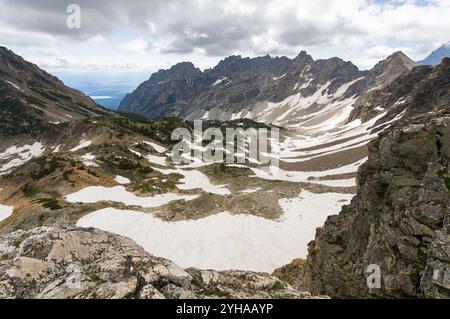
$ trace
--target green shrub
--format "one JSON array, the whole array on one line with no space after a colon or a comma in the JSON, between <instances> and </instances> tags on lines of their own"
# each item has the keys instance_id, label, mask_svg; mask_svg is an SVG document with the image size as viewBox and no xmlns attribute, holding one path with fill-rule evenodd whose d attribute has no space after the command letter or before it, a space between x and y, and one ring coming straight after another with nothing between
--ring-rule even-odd
<instances>
[{"instance_id":1,"label":"green shrub","mask_svg":"<svg viewBox=\"0 0 450 319\"><path fill-rule=\"evenodd\" d=\"M55 198L41 198L43 199L39 199L37 202L42 204L43 207L46 208L53 210L57 210L62 208L62 206L60 206L58 200Z\"/></svg>"},{"instance_id":2,"label":"green shrub","mask_svg":"<svg viewBox=\"0 0 450 319\"><path fill-rule=\"evenodd\" d=\"M21 190L26 198L31 198L37 195L40 191L35 185L28 183L24 185Z\"/></svg>"},{"instance_id":3,"label":"green shrub","mask_svg":"<svg viewBox=\"0 0 450 319\"><path fill-rule=\"evenodd\" d=\"M445 177L444 180L446 186L449 191L450 189L450 177Z\"/></svg>"}]
</instances>

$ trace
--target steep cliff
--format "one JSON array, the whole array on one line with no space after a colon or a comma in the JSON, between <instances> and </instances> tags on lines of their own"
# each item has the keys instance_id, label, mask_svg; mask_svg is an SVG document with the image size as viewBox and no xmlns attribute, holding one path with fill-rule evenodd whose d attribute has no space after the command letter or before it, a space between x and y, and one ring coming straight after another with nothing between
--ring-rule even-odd
<instances>
[{"instance_id":1,"label":"steep cliff","mask_svg":"<svg viewBox=\"0 0 450 319\"><path fill-rule=\"evenodd\" d=\"M369 144L369 159L360 169L358 175L358 193L349 206L344 207L340 214L329 218L323 228L317 231L316 238L309 246L309 254L304 268L305 276L303 286L313 293L327 294L333 297L399 297L450 298L450 166L450 58L427 74L426 80L416 84L410 97L404 104L407 111L403 120L384 132L375 140ZM369 289L367 283L369 265L378 265L381 271L381 289Z\"/></svg>"}]
</instances>

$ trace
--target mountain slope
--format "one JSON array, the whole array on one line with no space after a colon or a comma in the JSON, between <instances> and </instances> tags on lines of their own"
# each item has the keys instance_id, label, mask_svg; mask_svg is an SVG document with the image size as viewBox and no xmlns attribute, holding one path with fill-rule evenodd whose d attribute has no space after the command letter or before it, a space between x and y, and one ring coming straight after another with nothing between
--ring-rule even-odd
<instances>
[{"instance_id":1,"label":"mountain slope","mask_svg":"<svg viewBox=\"0 0 450 319\"><path fill-rule=\"evenodd\" d=\"M404 93L405 87L411 92L403 104L405 111L403 119L384 132L375 140L369 144L369 159L358 171L358 193L349 206L345 206L339 215L329 217L324 226L317 231L315 241L310 243L306 265L297 263L277 273L287 277L288 269L297 269L296 273L305 274L304 283L297 281L297 285L304 285L310 292L327 294L333 297L405 297L450 298L449 268L450 264L449 227L448 222L450 215L449 205L450 155L450 58L434 68L426 67L415 68L412 72L396 82L388 91L395 98ZM376 264L381 268L382 289L369 289L366 283L368 265Z\"/></svg>"},{"instance_id":2,"label":"mountain slope","mask_svg":"<svg viewBox=\"0 0 450 319\"><path fill-rule=\"evenodd\" d=\"M4 120L2 124L0 133L4 136L13 136L23 134L35 135L49 129L51 123L67 122L71 120L112 114L81 92L65 86L60 80L40 69L35 65L26 61L6 48L0 46L0 112Z\"/></svg>"},{"instance_id":3,"label":"mountain slope","mask_svg":"<svg viewBox=\"0 0 450 319\"><path fill-rule=\"evenodd\" d=\"M286 125L296 123L310 113L318 110L334 101L346 100L351 103L350 99L361 96L367 91L382 88L417 65L401 52L395 53L384 61L380 62L373 70L363 72L350 62L346 62L338 58L314 61L306 52L301 52L296 58L290 59L285 57L275 58L268 56L253 59L234 56L226 58L213 68L202 72L189 63L183 63L154 74L150 79L142 84L132 93L127 95L122 102L119 110L138 114L151 118L157 118L167 115L173 115L189 119L210 119L227 120L244 118Z\"/></svg>"},{"instance_id":4,"label":"mountain slope","mask_svg":"<svg viewBox=\"0 0 450 319\"><path fill-rule=\"evenodd\" d=\"M434 51L427 57L423 60L418 62L418 64L425 65L435 65L440 64L442 60L446 57L450 57L450 41Z\"/></svg>"}]
</instances>

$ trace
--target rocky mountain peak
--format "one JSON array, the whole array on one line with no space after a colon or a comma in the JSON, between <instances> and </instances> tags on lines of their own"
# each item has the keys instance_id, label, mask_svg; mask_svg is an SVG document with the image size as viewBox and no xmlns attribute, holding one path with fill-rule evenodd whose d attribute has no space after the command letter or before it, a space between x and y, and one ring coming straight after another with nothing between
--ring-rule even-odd
<instances>
[{"instance_id":1,"label":"rocky mountain peak","mask_svg":"<svg viewBox=\"0 0 450 319\"><path fill-rule=\"evenodd\" d=\"M410 69L418 65L416 63L404 53L401 51L397 51L391 55L385 60L389 62L390 63L402 63L407 67Z\"/></svg>"},{"instance_id":2,"label":"rocky mountain peak","mask_svg":"<svg viewBox=\"0 0 450 319\"><path fill-rule=\"evenodd\" d=\"M297 64L300 63L305 64L309 64L315 61L313 59L306 51L302 51L294 58L294 62Z\"/></svg>"},{"instance_id":3,"label":"rocky mountain peak","mask_svg":"<svg viewBox=\"0 0 450 319\"><path fill-rule=\"evenodd\" d=\"M156 73L152 75L151 80L159 82L167 80L177 79L184 78L194 78L198 76L202 75L201 70L195 67L193 63L189 62L182 62L173 66L169 69L165 70L160 70Z\"/></svg>"},{"instance_id":4,"label":"rocky mountain peak","mask_svg":"<svg viewBox=\"0 0 450 319\"><path fill-rule=\"evenodd\" d=\"M371 69L367 77L367 88L374 88L378 89L388 85L400 76L408 72L419 65L407 56L407 55L400 51L394 53L385 59L376 64L373 69Z\"/></svg>"},{"instance_id":5,"label":"rocky mountain peak","mask_svg":"<svg viewBox=\"0 0 450 319\"><path fill-rule=\"evenodd\" d=\"M380 74L390 71L390 69L400 69L400 68L404 69L408 71L417 66L417 63L416 63L405 54L401 51L398 51L389 56L384 60L380 61L374 68L374 70L380 72Z\"/></svg>"}]
</instances>

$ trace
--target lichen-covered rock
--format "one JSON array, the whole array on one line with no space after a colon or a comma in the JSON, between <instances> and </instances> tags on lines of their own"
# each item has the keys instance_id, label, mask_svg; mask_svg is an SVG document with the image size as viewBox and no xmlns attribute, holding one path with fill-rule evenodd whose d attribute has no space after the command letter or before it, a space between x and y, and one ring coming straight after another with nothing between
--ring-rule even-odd
<instances>
[{"instance_id":1,"label":"lichen-covered rock","mask_svg":"<svg viewBox=\"0 0 450 319\"><path fill-rule=\"evenodd\" d=\"M289 285L270 275L247 272L231 271L226 272L206 271L194 269L182 269L170 261L150 255L131 240L99 230L56 227L41 227L26 231L19 231L0 237L0 298L150 298L154 299L173 298L310 298L309 294L294 290Z\"/></svg>"},{"instance_id":2,"label":"lichen-covered rock","mask_svg":"<svg viewBox=\"0 0 450 319\"><path fill-rule=\"evenodd\" d=\"M427 261L425 270L421 280L421 285L424 297L429 298L449 298L450 286L450 236L446 233L441 233L433 240L428 253Z\"/></svg>"}]
</instances>

